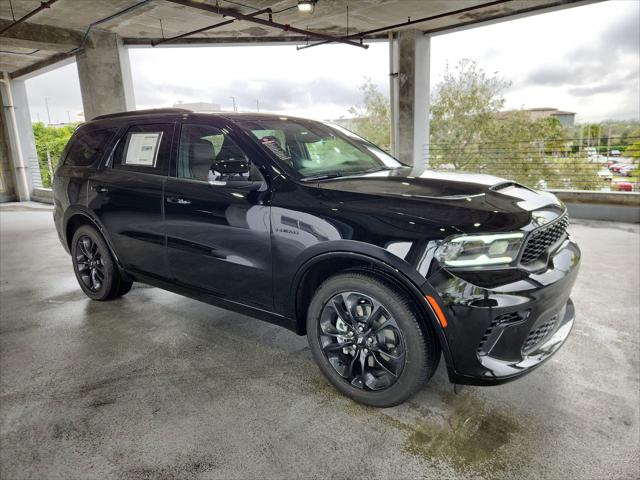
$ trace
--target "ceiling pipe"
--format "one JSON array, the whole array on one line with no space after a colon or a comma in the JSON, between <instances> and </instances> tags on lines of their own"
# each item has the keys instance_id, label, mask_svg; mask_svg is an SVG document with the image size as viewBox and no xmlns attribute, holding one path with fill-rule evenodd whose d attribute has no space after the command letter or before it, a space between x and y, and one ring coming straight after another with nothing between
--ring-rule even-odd
<instances>
[{"instance_id":1,"label":"ceiling pipe","mask_svg":"<svg viewBox=\"0 0 640 480\"><path fill-rule=\"evenodd\" d=\"M43 10L49 8L59 0L49 0L40 3L42 4L36 8L22 17L10 24L1 30L0 31L0 35L2 35L7 31L13 27L25 21L38 13Z\"/></svg>"},{"instance_id":2,"label":"ceiling pipe","mask_svg":"<svg viewBox=\"0 0 640 480\"><path fill-rule=\"evenodd\" d=\"M184 6L202 10L237 19L273 28L281 29L286 32L291 32L325 41L327 43L337 42L366 49L370 47L360 42L354 42L350 40L294 27L293 26L276 22L271 19L267 20L249 15L239 13L232 9L206 4L193 0L166 0L166 1Z\"/></svg>"},{"instance_id":3,"label":"ceiling pipe","mask_svg":"<svg viewBox=\"0 0 640 480\"><path fill-rule=\"evenodd\" d=\"M107 22L113 19L125 14L146 4L152 0L143 0L133 5L115 13L109 16L96 21L88 25L82 37L80 45L69 52L69 56L77 53L83 49L90 32L93 27L100 24Z\"/></svg>"},{"instance_id":4,"label":"ceiling pipe","mask_svg":"<svg viewBox=\"0 0 640 480\"><path fill-rule=\"evenodd\" d=\"M221 22L205 27L168 38L153 42L152 40L151 45L154 47L161 44L168 43L195 34L221 27L235 22L238 19L233 19ZM247 15L250 16L255 16L266 13L272 14L272 11L269 7L264 9L260 10Z\"/></svg>"},{"instance_id":5,"label":"ceiling pipe","mask_svg":"<svg viewBox=\"0 0 640 480\"><path fill-rule=\"evenodd\" d=\"M447 12L440 14L407 21L387 26L340 37L339 40L327 40L308 45L297 47L298 50L300 50L334 42L335 41L344 41L355 38L360 38L361 40L366 36L408 26L453 15L464 13L471 11L511 2L512 0L496 0L496 1Z\"/></svg>"}]
</instances>

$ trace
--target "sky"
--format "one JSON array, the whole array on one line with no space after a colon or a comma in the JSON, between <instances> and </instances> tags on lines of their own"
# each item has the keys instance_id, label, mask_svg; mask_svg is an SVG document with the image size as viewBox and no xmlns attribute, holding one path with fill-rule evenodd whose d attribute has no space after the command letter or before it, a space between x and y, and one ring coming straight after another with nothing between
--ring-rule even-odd
<instances>
[{"instance_id":1,"label":"sky","mask_svg":"<svg viewBox=\"0 0 640 480\"><path fill-rule=\"evenodd\" d=\"M489 74L496 74L511 83L504 93L506 109L550 107L576 112L576 122L596 122L609 119L640 119L640 2L636 0L614 0L524 18L433 37L431 41L431 90L436 87L448 65L452 67L463 58L473 59ZM292 45L276 46L161 48L138 48L129 50L137 108L167 107L177 102L205 101L220 104L224 110L232 110L233 96L240 111L255 111L259 102L260 110L319 119L335 119L349 116L348 108L359 103L362 97L358 87L368 78L388 96L388 43L376 42L367 50L341 45L328 45L299 51ZM28 80L27 87L32 119L55 123L79 120L82 106L76 67L73 63Z\"/></svg>"}]
</instances>

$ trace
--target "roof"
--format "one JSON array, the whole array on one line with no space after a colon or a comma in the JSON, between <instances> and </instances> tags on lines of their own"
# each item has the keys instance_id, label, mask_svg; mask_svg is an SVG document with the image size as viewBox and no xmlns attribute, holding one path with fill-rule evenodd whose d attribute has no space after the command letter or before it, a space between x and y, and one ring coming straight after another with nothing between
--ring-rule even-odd
<instances>
[{"instance_id":1,"label":"roof","mask_svg":"<svg viewBox=\"0 0 640 480\"><path fill-rule=\"evenodd\" d=\"M116 122L119 120L135 120L136 118L153 117L169 117L173 119L179 116L191 118L216 118L232 120L249 120L272 119L292 119L311 121L312 120L286 115L270 113L248 112L197 112L184 108L158 108L152 109L130 111L113 113L99 116L85 123L84 126L96 122Z\"/></svg>"}]
</instances>

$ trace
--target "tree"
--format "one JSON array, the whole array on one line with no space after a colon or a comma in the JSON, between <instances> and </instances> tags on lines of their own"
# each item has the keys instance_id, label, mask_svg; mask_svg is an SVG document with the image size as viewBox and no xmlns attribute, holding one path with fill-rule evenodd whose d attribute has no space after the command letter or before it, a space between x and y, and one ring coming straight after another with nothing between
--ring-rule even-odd
<instances>
[{"instance_id":1,"label":"tree","mask_svg":"<svg viewBox=\"0 0 640 480\"><path fill-rule=\"evenodd\" d=\"M363 94L363 100L361 104L350 108L349 113L354 116L353 124L350 126L357 134L368 140L388 152L390 152L391 117L389 100L384 96L372 82L370 78L366 78L364 83L359 88Z\"/></svg>"},{"instance_id":2,"label":"tree","mask_svg":"<svg viewBox=\"0 0 640 480\"><path fill-rule=\"evenodd\" d=\"M432 159L438 164L448 163L457 169L464 167L471 168L482 160L478 154L482 147L487 141L491 132L497 129L497 114L505 104L501 92L511 84L496 76L488 76L475 61L463 59L452 70L447 66L442 81L436 85L431 102L430 137Z\"/></svg>"},{"instance_id":3,"label":"tree","mask_svg":"<svg viewBox=\"0 0 640 480\"><path fill-rule=\"evenodd\" d=\"M572 153L571 133L554 117L535 119L526 110L503 111L504 103L503 91L511 84L495 74L489 75L473 60L463 59L452 69L447 66L443 79L436 86L432 96L430 126L430 163L431 167L492 174L515 180L520 183L533 187L577 188L590 189L604 186L597 174L600 167L581 153ZM350 127L362 136L386 149L389 145L390 117L390 104L368 78L362 87L363 103L349 110L355 116ZM605 130L597 125L587 127L593 138L599 137ZM621 132L629 128L626 124L620 127Z\"/></svg>"},{"instance_id":4,"label":"tree","mask_svg":"<svg viewBox=\"0 0 640 480\"><path fill-rule=\"evenodd\" d=\"M51 176L67 143L78 124L76 124L59 127L46 126L41 122L37 122L32 125L42 180L44 187L51 187ZM49 166L49 158L52 162Z\"/></svg>"}]
</instances>

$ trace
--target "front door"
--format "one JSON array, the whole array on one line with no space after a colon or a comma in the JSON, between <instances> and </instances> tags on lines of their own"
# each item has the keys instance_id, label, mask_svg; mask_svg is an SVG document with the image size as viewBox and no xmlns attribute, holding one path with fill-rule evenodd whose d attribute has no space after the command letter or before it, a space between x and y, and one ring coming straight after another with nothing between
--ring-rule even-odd
<instances>
[{"instance_id":1,"label":"front door","mask_svg":"<svg viewBox=\"0 0 640 480\"><path fill-rule=\"evenodd\" d=\"M212 120L206 124L184 123L181 128L180 141L175 170L166 182L164 199L168 258L172 274L179 283L194 287L225 299L264 309L272 309L270 230L268 192L264 178L231 132L229 127Z\"/></svg>"},{"instance_id":2,"label":"front door","mask_svg":"<svg viewBox=\"0 0 640 480\"><path fill-rule=\"evenodd\" d=\"M160 278L166 278L170 275L166 259L162 196L164 185L169 169L175 123L148 124L131 126L121 138L107 166L93 175L89 183L88 206L98 217L105 227L115 253L120 263L129 270Z\"/></svg>"}]
</instances>

